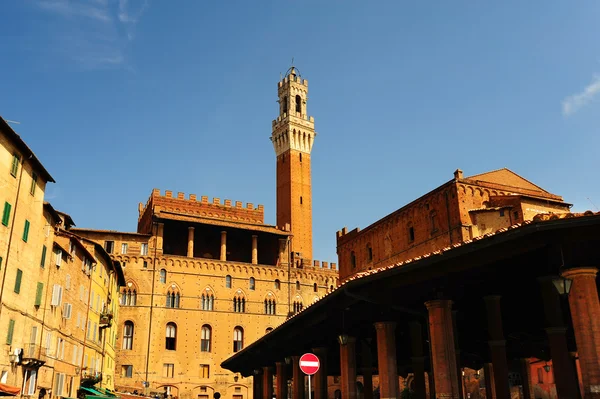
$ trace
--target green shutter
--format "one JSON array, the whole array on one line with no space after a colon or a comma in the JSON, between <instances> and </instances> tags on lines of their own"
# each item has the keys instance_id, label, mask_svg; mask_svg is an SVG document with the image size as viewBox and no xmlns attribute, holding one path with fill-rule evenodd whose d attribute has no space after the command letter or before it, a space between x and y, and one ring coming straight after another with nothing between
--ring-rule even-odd
<instances>
[{"instance_id":1,"label":"green shutter","mask_svg":"<svg viewBox=\"0 0 600 399\"><path fill-rule=\"evenodd\" d=\"M38 177L36 173L33 173L32 176L32 181L30 189L30 193L31 195L35 195L35 193L37 185L37 179Z\"/></svg>"},{"instance_id":2,"label":"green shutter","mask_svg":"<svg viewBox=\"0 0 600 399\"><path fill-rule=\"evenodd\" d=\"M19 164L19 160L20 160L19 156L15 154L13 157L11 169L11 175L15 177L16 177L18 169Z\"/></svg>"},{"instance_id":3,"label":"green shutter","mask_svg":"<svg viewBox=\"0 0 600 399\"><path fill-rule=\"evenodd\" d=\"M7 202L5 202L4 207L3 215L2 219L2 223L4 226L8 226L9 221L10 217L11 207L13 206Z\"/></svg>"},{"instance_id":4,"label":"green shutter","mask_svg":"<svg viewBox=\"0 0 600 399\"><path fill-rule=\"evenodd\" d=\"M8 331L6 341L7 346L12 344L13 335L14 331L15 320L11 319L9 321Z\"/></svg>"},{"instance_id":5,"label":"green shutter","mask_svg":"<svg viewBox=\"0 0 600 399\"><path fill-rule=\"evenodd\" d=\"M36 295L35 302L34 306L41 306L43 290L44 283L38 282L37 285Z\"/></svg>"},{"instance_id":6,"label":"green shutter","mask_svg":"<svg viewBox=\"0 0 600 399\"><path fill-rule=\"evenodd\" d=\"M23 233L23 238L22 236L23 241L27 242L28 238L29 229L30 225L30 222L27 220L25 220L24 230Z\"/></svg>"},{"instance_id":7,"label":"green shutter","mask_svg":"<svg viewBox=\"0 0 600 399\"><path fill-rule=\"evenodd\" d=\"M20 293L21 284L22 276L23 273L21 269L17 269L16 279L15 281L14 292L18 294Z\"/></svg>"},{"instance_id":8,"label":"green shutter","mask_svg":"<svg viewBox=\"0 0 600 399\"><path fill-rule=\"evenodd\" d=\"M44 244L42 250L41 263L40 265L43 269L45 266L46 256L47 248Z\"/></svg>"}]
</instances>

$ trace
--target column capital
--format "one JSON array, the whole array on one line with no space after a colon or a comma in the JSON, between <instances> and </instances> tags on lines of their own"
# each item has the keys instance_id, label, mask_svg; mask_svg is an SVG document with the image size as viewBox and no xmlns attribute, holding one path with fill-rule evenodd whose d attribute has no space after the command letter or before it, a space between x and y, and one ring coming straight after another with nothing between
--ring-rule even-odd
<instances>
[{"instance_id":1,"label":"column capital","mask_svg":"<svg viewBox=\"0 0 600 399\"><path fill-rule=\"evenodd\" d=\"M435 300L425 301L425 305L428 310L431 309L444 308L451 309L453 302L452 300L442 299L437 299Z\"/></svg>"},{"instance_id":2,"label":"column capital","mask_svg":"<svg viewBox=\"0 0 600 399\"><path fill-rule=\"evenodd\" d=\"M256 238L259 236L256 234L252 234L252 238Z\"/></svg>"},{"instance_id":3,"label":"column capital","mask_svg":"<svg viewBox=\"0 0 600 399\"><path fill-rule=\"evenodd\" d=\"M593 276L595 277L598 272L598 268L590 266L591 267L578 267L565 270L561 273L562 276L566 278L576 277L581 276Z\"/></svg>"},{"instance_id":4,"label":"column capital","mask_svg":"<svg viewBox=\"0 0 600 399\"><path fill-rule=\"evenodd\" d=\"M221 234L227 234L227 231L223 230L222 229Z\"/></svg>"},{"instance_id":5,"label":"column capital","mask_svg":"<svg viewBox=\"0 0 600 399\"><path fill-rule=\"evenodd\" d=\"M389 327L394 328L397 326L397 322L390 321L386 321L384 322L375 322L374 325L376 330L380 330L385 329Z\"/></svg>"},{"instance_id":6,"label":"column capital","mask_svg":"<svg viewBox=\"0 0 600 399\"><path fill-rule=\"evenodd\" d=\"M196 228L194 226L190 226L189 225L188 230L193 230Z\"/></svg>"}]
</instances>

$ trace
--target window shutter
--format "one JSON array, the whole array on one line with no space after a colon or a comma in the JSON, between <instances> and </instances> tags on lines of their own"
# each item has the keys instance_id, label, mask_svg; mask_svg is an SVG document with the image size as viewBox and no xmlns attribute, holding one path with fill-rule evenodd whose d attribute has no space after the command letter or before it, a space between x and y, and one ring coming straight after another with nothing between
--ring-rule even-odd
<instances>
[{"instance_id":1,"label":"window shutter","mask_svg":"<svg viewBox=\"0 0 600 399\"><path fill-rule=\"evenodd\" d=\"M13 337L15 322L15 320L11 319L9 320L8 331L6 340L6 344L11 346Z\"/></svg>"},{"instance_id":2,"label":"window shutter","mask_svg":"<svg viewBox=\"0 0 600 399\"><path fill-rule=\"evenodd\" d=\"M55 264L58 268L59 267L61 266L62 256L62 250L58 249L55 252L56 255Z\"/></svg>"},{"instance_id":3,"label":"window shutter","mask_svg":"<svg viewBox=\"0 0 600 399\"><path fill-rule=\"evenodd\" d=\"M71 317L72 309L72 305L69 303L65 303L63 309L63 318L66 319L70 319Z\"/></svg>"},{"instance_id":4,"label":"window shutter","mask_svg":"<svg viewBox=\"0 0 600 399\"><path fill-rule=\"evenodd\" d=\"M30 224L31 223L27 220L25 220L24 230L23 232L23 236L22 238L24 242L27 242L28 240L28 236Z\"/></svg>"},{"instance_id":5,"label":"window shutter","mask_svg":"<svg viewBox=\"0 0 600 399\"><path fill-rule=\"evenodd\" d=\"M67 274L65 278L65 289L70 290L71 286L71 278L70 274Z\"/></svg>"},{"instance_id":6,"label":"window shutter","mask_svg":"<svg viewBox=\"0 0 600 399\"><path fill-rule=\"evenodd\" d=\"M23 273L21 269L17 269L16 279L15 281L14 292L18 294L20 293L21 284L22 276Z\"/></svg>"},{"instance_id":7,"label":"window shutter","mask_svg":"<svg viewBox=\"0 0 600 399\"><path fill-rule=\"evenodd\" d=\"M2 220L2 224L5 226L8 226L9 221L10 217L11 207L13 206L7 202L5 202L4 207Z\"/></svg>"},{"instance_id":8,"label":"window shutter","mask_svg":"<svg viewBox=\"0 0 600 399\"><path fill-rule=\"evenodd\" d=\"M53 286L53 290L51 306L60 306L62 299L62 286L56 284Z\"/></svg>"},{"instance_id":9,"label":"window shutter","mask_svg":"<svg viewBox=\"0 0 600 399\"><path fill-rule=\"evenodd\" d=\"M44 244L42 250L41 263L40 265L43 269L45 266L46 256L47 248Z\"/></svg>"},{"instance_id":10,"label":"window shutter","mask_svg":"<svg viewBox=\"0 0 600 399\"><path fill-rule=\"evenodd\" d=\"M38 282L37 285L35 301L35 306L41 306L43 290L44 283Z\"/></svg>"}]
</instances>

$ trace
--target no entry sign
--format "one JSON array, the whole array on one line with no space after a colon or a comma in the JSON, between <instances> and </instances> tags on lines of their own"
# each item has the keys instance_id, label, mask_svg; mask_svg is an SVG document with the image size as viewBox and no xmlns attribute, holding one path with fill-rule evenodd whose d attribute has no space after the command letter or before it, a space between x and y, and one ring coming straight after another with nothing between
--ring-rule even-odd
<instances>
[{"instance_id":1,"label":"no entry sign","mask_svg":"<svg viewBox=\"0 0 600 399\"><path fill-rule=\"evenodd\" d=\"M319 360L317 356L311 353L307 353L302 355L299 361L299 366L302 372L310 376L314 374L319 370L320 364Z\"/></svg>"}]
</instances>

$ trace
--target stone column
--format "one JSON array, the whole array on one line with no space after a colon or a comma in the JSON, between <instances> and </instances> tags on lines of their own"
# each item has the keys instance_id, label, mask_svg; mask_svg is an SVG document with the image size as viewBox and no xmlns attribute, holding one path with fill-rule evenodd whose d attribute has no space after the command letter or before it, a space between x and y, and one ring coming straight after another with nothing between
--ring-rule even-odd
<instances>
[{"instance_id":1,"label":"stone column","mask_svg":"<svg viewBox=\"0 0 600 399\"><path fill-rule=\"evenodd\" d=\"M255 370L255 373L253 377L253 391L254 399L264 399L263 396L262 384L263 380L263 376L258 373L258 370Z\"/></svg>"},{"instance_id":2,"label":"stone column","mask_svg":"<svg viewBox=\"0 0 600 399\"><path fill-rule=\"evenodd\" d=\"M341 386L342 399L356 399L356 339L353 337L348 337L348 340L346 344L340 344L340 363L341 379L340 388Z\"/></svg>"},{"instance_id":3,"label":"stone column","mask_svg":"<svg viewBox=\"0 0 600 399\"><path fill-rule=\"evenodd\" d=\"M487 313L489 338L488 343L490 351L493 367L495 386L496 397L499 399L510 399L510 392L508 380L508 365L506 353L506 342L504 338L500 302L501 297L497 295L484 297Z\"/></svg>"},{"instance_id":4,"label":"stone column","mask_svg":"<svg viewBox=\"0 0 600 399\"><path fill-rule=\"evenodd\" d=\"M493 366L492 363L484 363L484 372L486 395L486 399L496 399L495 386L493 370Z\"/></svg>"},{"instance_id":5,"label":"stone column","mask_svg":"<svg viewBox=\"0 0 600 399\"><path fill-rule=\"evenodd\" d=\"M583 395L585 399L600 398L600 304L596 282L596 275L599 270L595 267L580 267L567 270L562 273L564 277L572 280L572 287L568 298L579 359L583 385Z\"/></svg>"},{"instance_id":6,"label":"stone column","mask_svg":"<svg viewBox=\"0 0 600 399\"><path fill-rule=\"evenodd\" d=\"M292 356L293 368L293 384L292 399L304 399L305 393L305 377L304 373L300 370L299 363L300 356Z\"/></svg>"},{"instance_id":7,"label":"stone column","mask_svg":"<svg viewBox=\"0 0 600 399\"><path fill-rule=\"evenodd\" d=\"M571 399L578 397L576 388L577 384L577 376L568 350L567 341L567 329L564 325L560 297L552 281L553 276L546 276L538 279L541 291L546 322L546 332L548 337L553 366L557 395L561 398Z\"/></svg>"},{"instance_id":8,"label":"stone column","mask_svg":"<svg viewBox=\"0 0 600 399\"><path fill-rule=\"evenodd\" d=\"M412 352L412 356L411 358L414 376L415 399L426 399L425 370L425 358L423 352L422 327L421 322L414 321L409 323L410 335Z\"/></svg>"},{"instance_id":9,"label":"stone column","mask_svg":"<svg viewBox=\"0 0 600 399\"><path fill-rule=\"evenodd\" d=\"M193 227L188 227L188 234L187 253L187 257L193 258L194 254L194 232L195 228Z\"/></svg>"},{"instance_id":10,"label":"stone column","mask_svg":"<svg viewBox=\"0 0 600 399\"><path fill-rule=\"evenodd\" d=\"M372 356L371 349L368 343L370 343L370 337L367 342L363 341L361 343L361 353L363 362L361 372L363 377L364 395L364 399L373 399L373 389L372 366Z\"/></svg>"},{"instance_id":11,"label":"stone column","mask_svg":"<svg viewBox=\"0 0 600 399\"><path fill-rule=\"evenodd\" d=\"M378 362L380 389L380 399L399 398L399 393L396 352L396 343L395 334L396 322L378 322L374 324L376 330Z\"/></svg>"},{"instance_id":12,"label":"stone column","mask_svg":"<svg viewBox=\"0 0 600 399\"><path fill-rule=\"evenodd\" d=\"M156 240L156 250L162 252L163 250L164 230L164 223L158 223L157 227Z\"/></svg>"},{"instance_id":13,"label":"stone column","mask_svg":"<svg viewBox=\"0 0 600 399\"><path fill-rule=\"evenodd\" d=\"M457 374L459 377L460 382L458 386L459 388L459 398L466 398L464 391L466 388L465 380L462 374L461 359L460 350L458 340L458 333L456 317L457 311L452 311L452 316L453 330L455 350L456 354Z\"/></svg>"},{"instance_id":14,"label":"stone column","mask_svg":"<svg viewBox=\"0 0 600 399\"><path fill-rule=\"evenodd\" d=\"M314 390L314 399L328 399L327 384L327 350L323 347L318 348L313 348L312 351L319 359L320 363L320 367L317 373L313 375L312 380L312 387Z\"/></svg>"},{"instance_id":15,"label":"stone column","mask_svg":"<svg viewBox=\"0 0 600 399\"><path fill-rule=\"evenodd\" d=\"M226 245L227 233L226 231L221 231L221 237L220 256L220 260L222 261L226 261L227 259L227 249Z\"/></svg>"},{"instance_id":16,"label":"stone column","mask_svg":"<svg viewBox=\"0 0 600 399\"><path fill-rule=\"evenodd\" d=\"M428 310L429 320L430 341L435 391L437 398L455 399L459 399L459 377L457 373L456 358L451 309L452 307L452 301L448 300L433 300L424 303Z\"/></svg>"},{"instance_id":17,"label":"stone column","mask_svg":"<svg viewBox=\"0 0 600 399\"><path fill-rule=\"evenodd\" d=\"M262 385L263 391L263 399L272 399L273 395L273 368L271 367L263 367L263 381Z\"/></svg>"},{"instance_id":18,"label":"stone column","mask_svg":"<svg viewBox=\"0 0 600 399\"><path fill-rule=\"evenodd\" d=\"M535 397L533 389L533 385L531 375L531 367L528 358L520 358L519 361L520 369L522 378L524 399L535 399Z\"/></svg>"},{"instance_id":19,"label":"stone column","mask_svg":"<svg viewBox=\"0 0 600 399\"><path fill-rule=\"evenodd\" d=\"M258 236L256 235L252 235L252 264L256 265L257 263L258 265L258 251L257 247L258 243Z\"/></svg>"},{"instance_id":20,"label":"stone column","mask_svg":"<svg viewBox=\"0 0 600 399\"><path fill-rule=\"evenodd\" d=\"M287 379L286 372L286 366L285 362L276 362L276 399L287 399L288 393Z\"/></svg>"}]
</instances>

